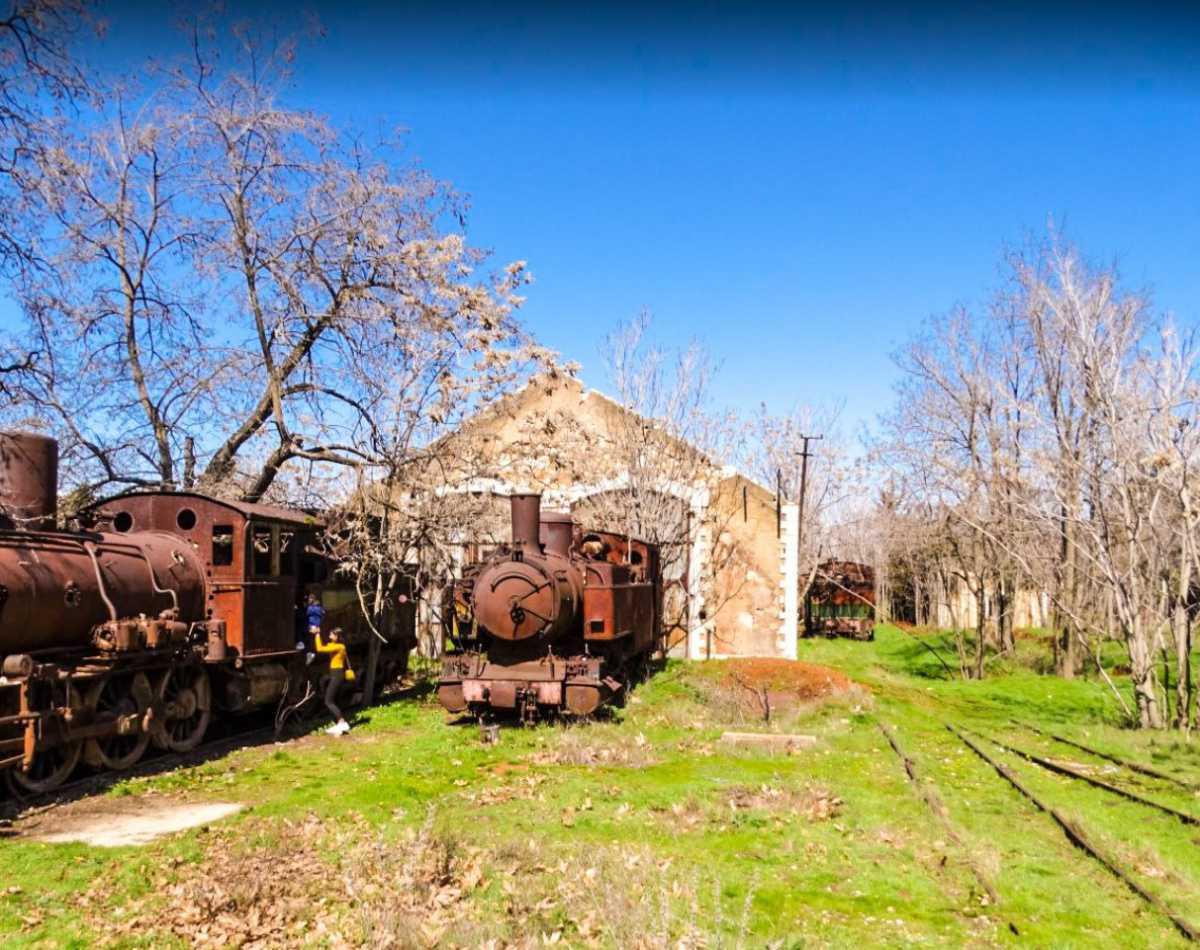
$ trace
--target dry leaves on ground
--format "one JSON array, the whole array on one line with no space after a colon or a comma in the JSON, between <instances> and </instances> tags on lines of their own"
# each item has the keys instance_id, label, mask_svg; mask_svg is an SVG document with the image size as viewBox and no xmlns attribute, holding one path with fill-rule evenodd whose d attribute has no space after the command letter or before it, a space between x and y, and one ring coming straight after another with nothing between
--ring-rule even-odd
<instances>
[{"instance_id":1,"label":"dry leaves on ground","mask_svg":"<svg viewBox=\"0 0 1200 950\"><path fill-rule=\"evenodd\" d=\"M335 948L367 946L387 950L462 946L517 950L561 943L577 946L678 950L723 945L723 938L744 928L747 922L724 918L720 882L702 878L699 868L676 866L646 848L588 845L579 849L561 845L549 852L530 841L482 848L435 833L432 812L421 826L391 837L355 814L322 820L313 815L296 822L255 818L204 833L202 858L195 863L174 860L149 872L147 893L122 906L113 907L103 879L77 899L81 912L109 944L173 938L195 947L277 948L310 945ZM701 894L711 888L715 905L706 915L695 915ZM594 807L586 798L563 815L568 821Z\"/></svg>"},{"instance_id":2,"label":"dry leaves on ground","mask_svg":"<svg viewBox=\"0 0 1200 950\"><path fill-rule=\"evenodd\" d=\"M589 728L569 727L560 731L549 748L539 753L533 760L538 765L569 765L642 767L655 764L658 760L653 746L642 733L630 734L601 728L594 724Z\"/></svg>"},{"instance_id":3,"label":"dry leaves on ground","mask_svg":"<svg viewBox=\"0 0 1200 950\"><path fill-rule=\"evenodd\" d=\"M197 947L283 947L312 942L336 948L368 944L378 947L434 946L457 919L456 904L484 883L480 850L456 848L432 834L430 822L389 842L359 816L350 815L326 822L312 815L299 822L250 821L210 832L205 837L204 855L198 863L169 862L151 873L148 893L125 907L110 908L103 878L77 901L110 944L150 934L175 937Z\"/></svg>"}]
</instances>

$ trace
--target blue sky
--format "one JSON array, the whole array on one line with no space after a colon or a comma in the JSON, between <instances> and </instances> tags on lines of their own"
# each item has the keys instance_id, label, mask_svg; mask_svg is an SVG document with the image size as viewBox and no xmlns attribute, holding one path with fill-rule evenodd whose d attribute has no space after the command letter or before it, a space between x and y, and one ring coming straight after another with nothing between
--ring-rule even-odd
<instances>
[{"instance_id":1,"label":"blue sky","mask_svg":"<svg viewBox=\"0 0 1200 950\"><path fill-rule=\"evenodd\" d=\"M596 346L613 323L648 308L661 343L705 342L722 365L716 396L747 410L762 400L779 412L799 403L844 399L851 427L888 406L894 374L888 355L932 313L983 301L998 282L1001 250L1056 221L1092 258L1117 261L1129 283L1151 289L1159 306L1191 325L1200 317L1200 217L1197 22L1170 7L1141 6L1135 15L1097 7L1009 9L982 14L933 5L900 13L868 6L834 14L796 7L696 5L575 7L318 4L314 9L326 35L302 51L293 99L348 122L405 125L413 158L470 196L469 237L503 261L526 258L536 278L523 317L542 341L583 364L585 382L603 387ZM128 65L172 48L169 11L112 7L101 57ZM237 10L236 15L281 17L258 5Z\"/></svg>"}]
</instances>

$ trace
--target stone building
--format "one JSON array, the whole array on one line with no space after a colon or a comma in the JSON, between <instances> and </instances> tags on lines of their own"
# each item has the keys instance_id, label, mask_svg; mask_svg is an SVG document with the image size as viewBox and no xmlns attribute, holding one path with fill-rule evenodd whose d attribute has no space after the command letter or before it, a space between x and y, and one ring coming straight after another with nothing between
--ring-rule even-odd
<instances>
[{"instance_id":1,"label":"stone building","mask_svg":"<svg viewBox=\"0 0 1200 950\"><path fill-rule=\"evenodd\" d=\"M935 584L929 623L943 629L973 629L978 625L980 605L970 585L958 576L951 576L941 585ZM1011 616L1011 626L1016 629L1049 627L1051 614L1051 598L1047 592L1022 587L1011 593L1007 605L1003 605L996 592L989 588L983 595L983 618L985 622L996 622L1001 610L1007 610Z\"/></svg>"},{"instance_id":2,"label":"stone building","mask_svg":"<svg viewBox=\"0 0 1200 950\"><path fill-rule=\"evenodd\" d=\"M570 377L539 377L517 392L485 408L440 445L444 457L453 458L442 491L495 499L494 517L474 519L460 538L463 556L469 558L488 545L508 540L502 497L517 491L540 491L544 508L570 510L582 525L625 532L660 543L664 553L668 644L672 655L699 658L731 656L795 657L799 615L795 504L778 504L776 494L740 473L716 463L698 449Z\"/></svg>"}]
</instances>

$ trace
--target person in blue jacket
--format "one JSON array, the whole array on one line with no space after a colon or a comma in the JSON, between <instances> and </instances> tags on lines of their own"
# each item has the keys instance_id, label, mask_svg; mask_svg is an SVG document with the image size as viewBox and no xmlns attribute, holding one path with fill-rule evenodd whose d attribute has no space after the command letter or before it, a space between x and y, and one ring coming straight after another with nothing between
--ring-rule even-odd
<instances>
[{"instance_id":1,"label":"person in blue jacket","mask_svg":"<svg viewBox=\"0 0 1200 950\"><path fill-rule=\"evenodd\" d=\"M310 636L314 637L321 632L323 622L325 618L325 609L321 604L318 595L314 593L310 593L307 598L307 604L305 610L306 622Z\"/></svg>"},{"instance_id":2,"label":"person in blue jacket","mask_svg":"<svg viewBox=\"0 0 1200 950\"><path fill-rule=\"evenodd\" d=\"M320 602L319 594L309 593L306 599L306 604L303 610L304 622L307 632L307 642L297 643L297 650L307 649L307 662L311 663L315 655L312 651L314 645L320 636L325 618L326 611Z\"/></svg>"}]
</instances>

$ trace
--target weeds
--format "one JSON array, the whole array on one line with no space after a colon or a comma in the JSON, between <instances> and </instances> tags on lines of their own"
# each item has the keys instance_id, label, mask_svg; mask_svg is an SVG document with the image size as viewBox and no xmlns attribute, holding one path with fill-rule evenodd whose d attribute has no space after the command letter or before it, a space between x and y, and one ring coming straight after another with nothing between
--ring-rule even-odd
<instances>
[{"instance_id":1,"label":"weeds","mask_svg":"<svg viewBox=\"0 0 1200 950\"><path fill-rule=\"evenodd\" d=\"M1180 946L1173 930L1104 872L1082 861L1051 821L1013 800L1013 793L941 726L947 719L997 734L1012 730L1012 718L1036 721L1087 744L1200 782L1200 753L1181 740L1117 730L1106 693L1092 683L1037 676L1026 669L969 683L926 674L936 662L911 638L884 625L873 643L805 640L800 647L814 666L839 669L864 687L777 704L767 725L748 690L726 681L724 662L674 664L639 687L611 721L504 731L496 746L482 746L474 729L446 727L440 707L405 698L373 708L358 729L338 742L316 734L282 746L250 747L185 771L122 783L127 803L163 791L245 804L243 816L126 850L43 844L12 834L0 846L0 914L0 944L20 946L98 945L459 947L710 948L929 944L933 946L996 945L1012 937L1036 946L1101 945L1118 933L1127 945ZM1049 801L1078 815L1157 892L1184 905L1200 896L1193 836L1168 817L1146 818L1144 808L1012 763ZM868 717L874 708L892 724L941 796L963 842L947 841ZM804 732L819 741L786 757L736 752L718 741L726 730ZM994 882L1000 902L985 901L970 868L974 855ZM1194 804L1181 790L1167 796L1182 809Z\"/></svg>"},{"instance_id":2,"label":"weeds","mask_svg":"<svg viewBox=\"0 0 1200 950\"><path fill-rule=\"evenodd\" d=\"M555 736L549 748L535 756L535 763L543 765L608 766L642 767L654 764L658 759L652 746L641 732L631 735L606 724L589 723L562 727Z\"/></svg>"}]
</instances>

